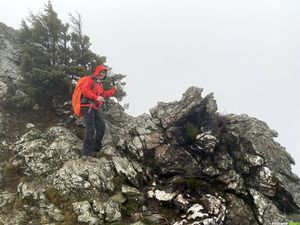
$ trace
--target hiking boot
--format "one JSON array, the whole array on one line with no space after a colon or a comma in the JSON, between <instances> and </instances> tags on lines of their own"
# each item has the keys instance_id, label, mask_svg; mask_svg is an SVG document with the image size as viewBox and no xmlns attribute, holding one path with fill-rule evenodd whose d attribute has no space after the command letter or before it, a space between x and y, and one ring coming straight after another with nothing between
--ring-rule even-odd
<instances>
[{"instance_id":1,"label":"hiking boot","mask_svg":"<svg viewBox=\"0 0 300 225\"><path fill-rule=\"evenodd\" d=\"M94 150L96 153L100 151L102 148L103 147L101 143L99 147L95 147Z\"/></svg>"}]
</instances>

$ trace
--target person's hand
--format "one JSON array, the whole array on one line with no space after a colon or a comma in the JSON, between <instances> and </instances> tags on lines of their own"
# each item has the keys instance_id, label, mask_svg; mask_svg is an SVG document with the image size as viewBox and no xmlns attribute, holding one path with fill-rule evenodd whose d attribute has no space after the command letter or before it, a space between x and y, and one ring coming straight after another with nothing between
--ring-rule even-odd
<instances>
[{"instance_id":1,"label":"person's hand","mask_svg":"<svg viewBox=\"0 0 300 225\"><path fill-rule=\"evenodd\" d=\"M116 90L118 89L116 84L115 86L114 86Z\"/></svg>"},{"instance_id":2,"label":"person's hand","mask_svg":"<svg viewBox=\"0 0 300 225\"><path fill-rule=\"evenodd\" d=\"M100 101L104 102L104 97L102 96L100 96L95 100L97 101L101 102Z\"/></svg>"}]
</instances>

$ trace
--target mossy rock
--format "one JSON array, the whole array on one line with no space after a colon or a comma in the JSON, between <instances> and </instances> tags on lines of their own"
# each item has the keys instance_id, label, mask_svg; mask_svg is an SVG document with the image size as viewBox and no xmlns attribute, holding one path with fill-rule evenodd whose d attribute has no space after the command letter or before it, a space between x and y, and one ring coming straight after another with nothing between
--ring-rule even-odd
<instances>
[{"instance_id":1,"label":"mossy rock","mask_svg":"<svg viewBox=\"0 0 300 225\"><path fill-rule=\"evenodd\" d=\"M189 122L189 123L186 124L185 129L188 136L191 140L195 140L198 134L201 133L201 130L195 125Z\"/></svg>"},{"instance_id":2,"label":"mossy rock","mask_svg":"<svg viewBox=\"0 0 300 225\"><path fill-rule=\"evenodd\" d=\"M121 211L122 217L127 218L127 217L131 217L131 215L135 212L137 212L139 208L139 204L137 202L133 202L134 201L130 202L125 202L125 204L121 207Z\"/></svg>"},{"instance_id":3,"label":"mossy rock","mask_svg":"<svg viewBox=\"0 0 300 225\"><path fill-rule=\"evenodd\" d=\"M56 188L52 187L51 187L47 189L46 188L45 194L48 200L56 206L58 207L62 207L61 206L66 200L60 193Z\"/></svg>"}]
</instances>

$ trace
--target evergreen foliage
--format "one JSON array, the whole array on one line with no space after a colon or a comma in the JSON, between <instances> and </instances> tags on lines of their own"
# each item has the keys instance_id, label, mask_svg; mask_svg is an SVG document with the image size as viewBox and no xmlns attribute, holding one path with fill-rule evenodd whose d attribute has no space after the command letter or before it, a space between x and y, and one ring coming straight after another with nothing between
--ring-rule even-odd
<instances>
[{"instance_id":1,"label":"evergreen foliage","mask_svg":"<svg viewBox=\"0 0 300 225\"><path fill-rule=\"evenodd\" d=\"M22 21L21 27L19 31L19 38L21 46L21 55L22 83L19 90L26 94L28 99L25 100L23 95L21 98L14 98L15 101L20 101L15 105L26 106L32 106L35 104L45 107L51 107L54 102L61 102L70 100L73 88L72 79L77 79L85 74L91 74L97 65L106 63L106 57L100 56L90 50L91 43L89 37L82 33L82 18L77 12L75 16L70 14L70 24L61 22L50 1L48 1L42 13L35 15L31 13L28 19ZM111 87L112 78L118 82L118 92L116 97L120 101L127 94L124 90L125 82L121 82L125 75L119 74L111 74L104 84L105 88Z\"/></svg>"}]
</instances>

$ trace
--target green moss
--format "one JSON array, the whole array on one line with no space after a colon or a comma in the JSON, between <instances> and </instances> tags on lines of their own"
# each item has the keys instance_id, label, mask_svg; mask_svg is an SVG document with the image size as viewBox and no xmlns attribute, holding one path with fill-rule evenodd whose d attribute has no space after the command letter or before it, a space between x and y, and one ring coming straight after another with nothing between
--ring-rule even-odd
<instances>
[{"instance_id":1,"label":"green moss","mask_svg":"<svg viewBox=\"0 0 300 225\"><path fill-rule=\"evenodd\" d=\"M126 202L121 208L122 217L130 217L133 213L137 211L139 207L139 204L135 202Z\"/></svg>"},{"instance_id":2,"label":"green moss","mask_svg":"<svg viewBox=\"0 0 300 225\"><path fill-rule=\"evenodd\" d=\"M177 185L181 185L185 183L185 179L183 177L179 176L174 176L172 182L172 184Z\"/></svg>"},{"instance_id":3,"label":"green moss","mask_svg":"<svg viewBox=\"0 0 300 225\"><path fill-rule=\"evenodd\" d=\"M188 122L185 127L186 132L188 136L191 140L195 140L197 136L201 131L197 126L189 122Z\"/></svg>"},{"instance_id":4,"label":"green moss","mask_svg":"<svg viewBox=\"0 0 300 225\"><path fill-rule=\"evenodd\" d=\"M197 190L201 189L206 186L206 182L193 177L190 177L192 178L188 178L186 181L186 184L188 188L195 190Z\"/></svg>"}]
</instances>

